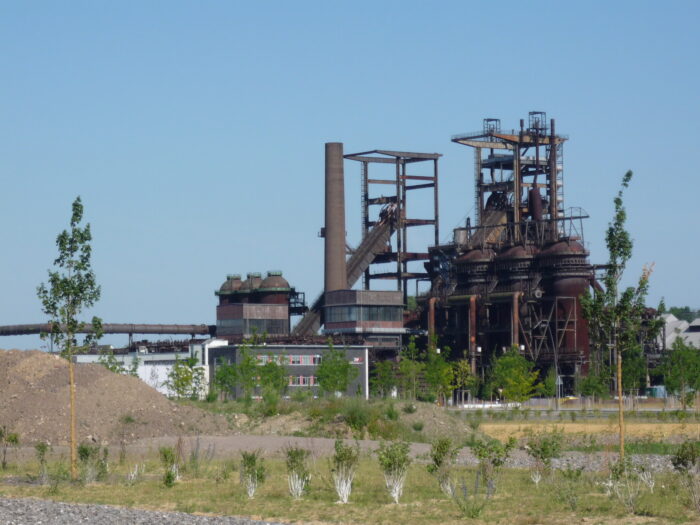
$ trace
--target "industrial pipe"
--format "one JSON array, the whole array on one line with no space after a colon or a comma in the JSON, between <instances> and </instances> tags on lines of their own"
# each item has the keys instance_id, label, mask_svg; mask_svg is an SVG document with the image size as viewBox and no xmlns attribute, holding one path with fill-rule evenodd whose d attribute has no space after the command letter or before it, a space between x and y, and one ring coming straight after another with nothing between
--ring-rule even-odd
<instances>
[{"instance_id":1,"label":"industrial pipe","mask_svg":"<svg viewBox=\"0 0 700 525\"><path fill-rule=\"evenodd\" d=\"M324 267L324 292L348 289L346 262L346 242L345 233L343 143L325 143L325 228Z\"/></svg>"},{"instance_id":2,"label":"industrial pipe","mask_svg":"<svg viewBox=\"0 0 700 525\"><path fill-rule=\"evenodd\" d=\"M471 373L476 376L476 295L471 295L469 302L469 347L471 362Z\"/></svg>"},{"instance_id":3,"label":"industrial pipe","mask_svg":"<svg viewBox=\"0 0 700 525\"><path fill-rule=\"evenodd\" d=\"M435 308L436 298L431 296L428 300L428 330L429 344L432 344L435 334Z\"/></svg>"},{"instance_id":4,"label":"industrial pipe","mask_svg":"<svg viewBox=\"0 0 700 525\"><path fill-rule=\"evenodd\" d=\"M210 335L210 330L209 326L201 324L197 325L191 324L187 325L143 324L119 324L107 323L102 325L102 330L104 334L169 334ZM39 324L30 324L10 325L0 326L0 336L7 336L28 335L46 333L50 333L52 329L52 323L41 323ZM76 331L79 333L93 333L92 324L86 323L83 329Z\"/></svg>"},{"instance_id":5,"label":"industrial pipe","mask_svg":"<svg viewBox=\"0 0 700 525\"><path fill-rule=\"evenodd\" d=\"M519 343L519 326L520 322L519 317L519 299L523 292L514 292L512 298L512 344L517 346Z\"/></svg>"}]
</instances>

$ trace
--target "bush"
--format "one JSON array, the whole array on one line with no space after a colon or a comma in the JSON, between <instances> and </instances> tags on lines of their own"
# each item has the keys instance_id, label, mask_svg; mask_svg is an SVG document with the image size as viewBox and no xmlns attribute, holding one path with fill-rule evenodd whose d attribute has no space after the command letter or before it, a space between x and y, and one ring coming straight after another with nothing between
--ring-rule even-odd
<instances>
[{"instance_id":1,"label":"bush","mask_svg":"<svg viewBox=\"0 0 700 525\"><path fill-rule=\"evenodd\" d=\"M393 404L389 404L389 405L386 410L385 415L388 420L395 421L399 419L399 412L398 412Z\"/></svg>"},{"instance_id":2,"label":"bush","mask_svg":"<svg viewBox=\"0 0 700 525\"><path fill-rule=\"evenodd\" d=\"M417 432L421 432L422 431L424 427L424 423L421 421L414 421L412 425L413 430Z\"/></svg>"},{"instance_id":3,"label":"bush","mask_svg":"<svg viewBox=\"0 0 700 525\"><path fill-rule=\"evenodd\" d=\"M411 462L409 454L409 444L405 442L395 442L388 444L381 441L378 453L379 463L383 472L387 489L394 503L398 503L402 493L408 468Z\"/></svg>"},{"instance_id":4,"label":"bush","mask_svg":"<svg viewBox=\"0 0 700 525\"><path fill-rule=\"evenodd\" d=\"M487 487L491 492L495 492L496 488L497 476L510 454L516 443L515 439L511 437L505 444L495 439L475 440L471 448L474 454L479 459L479 467Z\"/></svg>"},{"instance_id":5,"label":"bush","mask_svg":"<svg viewBox=\"0 0 700 525\"><path fill-rule=\"evenodd\" d=\"M176 453L174 447L164 447L159 447L159 455L164 468L163 483L167 487L172 487L180 479L179 470Z\"/></svg>"},{"instance_id":6,"label":"bush","mask_svg":"<svg viewBox=\"0 0 700 525\"><path fill-rule=\"evenodd\" d=\"M80 444L77 450L80 467L80 478L83 483L91 483L95 481L103 481L107 476L109 471L108 460L108 450L106 446L100 451L100 445Z\"/></svg>"},{"instance_id":7,"label":"bush","mask_svg":"<svg viewBox=\"0 0 700 525\"><path fill-rule=\"evenodd\" d=\"M560 457L562 449L563 439L563 435L562 431L555 430L550 432L543 432L531 434L528 438L526 444L525 449L530 456L535 460L535 469L547 473L551 472L551 467L552 459Z\"/></svg>"},{"instance_id":8,"label":"bush","mask_svg":"<svg viewBox=\"0 0 700 525\"><path fill-rule=\"evenodd\" d=\"M310 475L307 463L310 451L301 448L293 447L289 447L285 449L287 473L288 477L288 483L290 494L294 499L300 499L307 488L310 479Z\"/></svg>"},{"instance_id":9,"label":"bush","mask_svg":"<svg viewBox=\"0 0 700 525\"><path fill-rule=\"evenodd\" d=\"M556 492L558 499L569 507L572 512L577 510L580 493L580 489L583 467L575 468L568 465L560 471L561 481Z\"/></svg>"},{"instance_id":10,"label":"bush","mask_svg":"<svg viewBox=\"0 0 700 525\"><path fill-rule=\"evenodd\" d=\"M14 432L9 432L6 426L0 426L0 444L2 447L2 458L0 462L0 468L3 470L7 469L7 459L6 461L8 447L15 447L19 445L19 434Z\"/></svg>"},{"instance_id":11,"label":"bush","mask_svg":"<svg viewBox=\"0 0 700 525\"><path fill-rule=\"evenodd\" d=\"M636 513L637 508L644 484L641 474L642 468L632 463L627 456L625 459L617 462L611 468L611 478L612 492L623 506L631 513Z\"/></svg>"},{"instance_id":12,"label":"bush","mask_svg":"<svg viewBox=\"0 0 700 525\"><path fill-rule=\"evenodd\" d=\"M51 450L51 446L46 442L42 441L35 444L35 452L37 459L39 463L39 471L38 480L41 485L48 483L48 475L46 455Z\"/></svg>"},{"instance_id":13,"label":"bush","mask_svg":"<svg viewBox=\"0 0 700 525\"><path fill-rule=\"evenodd\" d=\"M700 443L696 442L686 441L681 446L678 451L672 458L672 464L680 476L680 483L686 491L692 508L700 514Z\"/></svg>"},{"instance_id":14,"label":"bush","mask_svg":"<svg viewBox=\"0 0 700 525\"><path fill-rule=\"evenodd\" d=\"M452 477L452 468L458 453L458 449L452 445L452 441L448 438L439 438L432 443L429 455L431 462L427 467L428 472L435 476L443 493L451 497L455 496L455 486Z\"/></svg>"},{"instance_id":15,"label":"bush","mask_svg":"<svg viewBox=\"0 0 700 525\"><path fill-rule=\"evenodd\" d=\"M467 487L466 479L462 479L461 485L459 490L455 490L452 498L463 516L468 519L475 519L480 517L488 501L493 495L493 486L488 483L484 490L481 481L482 473L478 469L475 476L474 490L470 493Z\"/></svg>"},{"instance_id":16,"label":"bush","mask_svg":"<svg viewBox=\"0 0 700 525\"><path fill-rule=\"evenodd\" d=\"M482 420L478 417L472 417L474 418L469 418L467 423L470 429L474 432L478 431L481 425Z\"/></svg>"},{"instance_id":17,"label":"bush","mask_svg":"<svg viewBox=\"0 0 700 525\"><path fill-rule=\"evenodd\" d=\"M418 401L430 403L435 403L437 398L435 394L430 392L419 392L416 394L416 398Z\"/></svg>"},{"instance_id":18,"label":"bush","mask_svg":"<svg viewBox=\"0 0 700 525\"><path fill-rule=\"evenodd\" d=\"M415 404L410 403L405 405L402 408L403 412L407 414L412 414L416 412L417 408Z\"/></svg>"},{"instance_id":19,"label":"bush","mask_svg":"<svg viewBox=\"0 0 700 525\"><path fill-rule=\"evenodd\" d=\"M343 419L348 426L353 430L357 432L362 432L370 423L371 419L367 404L354 399L346 403L342 415Z\"/></svg>"},{"instance_id":20,"label":"bush","mask_svg":"<svg viewBox=\"0 0 700 525\"><path fill-rule=\"evenodd\" d=\"M258 450L250 452L241 451L241 461L240 478L241 484L245 486L248 497L253 500L257 487L265 481L266 473L261 451Z\"/></svg>"},{"instance_id":21,"label":"bush","mask_svg":"<svg viewBox=\"0 0 700 525\"><path fill-rule=\"evenodd\" d=\"M340 440L336 440L334 448L335 452L331 460L331 472L335 488L339 498L339 503L347 504L351 493L353 480L359 460L359 444L356 442L354 447L345 444Z\"/></svg>"}]
</instances>

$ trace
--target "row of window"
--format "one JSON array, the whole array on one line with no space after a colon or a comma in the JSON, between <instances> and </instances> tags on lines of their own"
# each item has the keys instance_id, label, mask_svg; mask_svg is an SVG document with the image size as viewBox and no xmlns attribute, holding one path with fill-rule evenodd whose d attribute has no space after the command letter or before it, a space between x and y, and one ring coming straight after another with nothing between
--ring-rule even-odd
<instances>
[{"instance_id":1,"label":"row of window","mask_svg":"<svg viewBox=\"0 0 700 525\"><path fill-rule=\"evenodd\" d=\"M321 360L321 355L257 355L258 364L263 365L269 362L274 362L281 365L298 365L311 366L320 364Z\"/></svg>"},{"instance_id":2,"label":"row of window","mask_svg":"<svg viewBox=\"0 0 700 525\"><path fill-rule=\"evenodd\" d=\"M284 319L221 319L216 321L219 329L223 329L230 334L237 333L246 334L251 333L286 334L289 330L289 325L288 320Z\"/></svg>"},{"instance_id":3,"label":"row of window","mask_svg":"<svg viewBox=\"0 0 700 525\"><path fill-rule=\"evenodd\" d=\"M317 384L316 376L289 376L289 381L288 386L313 386Z\"/></svg>"},{"instance_id":4,"label":"row of window","mask_svg":"<svg viewBox=\"0 0 700 525\"><path fill-rule=\"evenodd\" d=\"M402 322L402 307L398 306L330 306L325 309L326 322L342 322L365 321Z\"/></svg>"}]
</instances>

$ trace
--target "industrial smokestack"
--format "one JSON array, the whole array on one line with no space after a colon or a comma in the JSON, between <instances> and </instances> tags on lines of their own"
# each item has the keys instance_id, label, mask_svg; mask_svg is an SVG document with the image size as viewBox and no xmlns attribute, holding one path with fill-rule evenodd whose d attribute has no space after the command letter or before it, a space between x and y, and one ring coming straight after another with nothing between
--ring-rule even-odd
<instances>
[{"instance_id":1,"label":"industrial smokestack","mask_svg":"<svg viewBox=\"0 0 700 525\"><path fill-rule=\"evenodd\" d=\"M324 292L347 289L346 252L344 198L344 172L343 143L325 143L325 265Z\"/></svg>"}]
</instances>

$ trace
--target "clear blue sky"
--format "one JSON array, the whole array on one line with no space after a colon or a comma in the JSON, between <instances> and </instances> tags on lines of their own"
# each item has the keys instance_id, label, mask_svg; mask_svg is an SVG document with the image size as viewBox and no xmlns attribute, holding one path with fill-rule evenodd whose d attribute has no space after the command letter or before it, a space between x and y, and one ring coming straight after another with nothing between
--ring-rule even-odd
<instances>
[{"instance_id":1,"label":"clear blue sky","mask_svg":"<svg viewBox=\"0 0 700 525\"><path fill-rule=\"evenodd\" d=\"M0 325L44 321L35 292L56 254L55 237L68 223L71 201L80 194L94 235L94 266L103 295L95 312L108 322L215 323L215 291L228 274L281 269L292 284L313 298L322 288L322 241L316 236L323 220L323 142L343 141L347 152L384 148L442 153L440 197L443 239L473 208L472 151L449 141L452 134L480 128L482 117L501 117L504 126L512 127L531 110L544 110L570 138L565 151L565 205L587 209L586 238L593 262L606 262L603 235L612 212L612 199L627 168L636 172L626 200L635 248L627 279L636 279L644 263L656 262L649 303L665 298L668 305L700 306L700 280L697 275L700 180L696 160L700 131L698 2L380 2L168 2L1 2L0 7L0 151L2 239ZM346 165L349 242L359 240L359 167ZM0 347L38 348L39 338L0 338Z\"/></svg>"}]
</instances>

